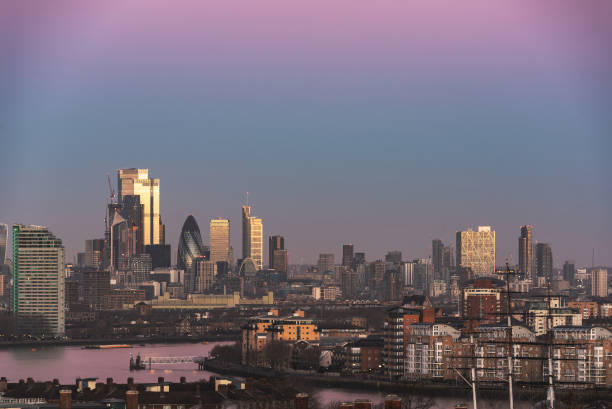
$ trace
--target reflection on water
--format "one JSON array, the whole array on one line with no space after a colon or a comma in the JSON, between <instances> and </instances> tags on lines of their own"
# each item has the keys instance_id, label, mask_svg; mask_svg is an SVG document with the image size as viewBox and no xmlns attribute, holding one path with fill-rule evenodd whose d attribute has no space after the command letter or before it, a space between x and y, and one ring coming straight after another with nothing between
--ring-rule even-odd
<instances>
[{"instance_id":1,"label":"reflection on water","mask_svg":"<svg viewBox=\"0 0 612 409\"><path fill-rule=\"evenodd\" d=\"M217 343L202 344L198 343L187 343L183 344L150 344L129 348L107 349L84 349L79 346L53 346L4 349L0 350L0 376L5 376L12 383L31 376L36 380L45 381L57 378L63 383L73 383L77 377L96 377L103 381L109 376L117 382L126 382L128 377L133 377L136 382L151 382L156 381L158 376L163 376L169 381L178 382L183 375L189 381L195 381L203 378L208 379L212 373L204 371L197 371L196 363L178 364L168 367L155 367L151 370L129 371L129 355L154 356L207 356L212 349Z\"/></svg>"},{"instance_id":2,"label":"reflection on water","mask_svg":"<svg viewBox=\"0 0 612 409\"><path fill-rule=\"evenodd\" d=\"M154 367L149 370L129 371L129 357L130 353L144 357L153 356L163 357L174 356L207 356L215 345L228 343L186 343L184 344L151 344L122 349L83 349L77 346L50 346L31 348L0 349L0 376L4 376L12 383L31 376L36 380L45 381L57 378L64 384L73 383L77 377L95 377L104 382L108 376L116 382L125 383L128 377L133 377L135 382L155 382L160 375L167 381L178 382L183 375L189 382L204 379L208 380L212 373L198 370L195 363ZM316 389L311 393L323 409L332 402L351 401L358 399L369 399L375 404L381 403L386 393L355 390L335 389ZM443 409L452 408L459 402L472 403L466 398L435 397L435 408ZM506 401L483 400L479 401L479 409L506 407ZM516 404L517 409L531 408L530 404L520 402ZM419 397L415 397L411 404L415 407Z\"/></svg>"},{"instance_id":3,"label":"reflection on water","mask_svg":"<svg viewBox=\"0 0 612 409\"><path fill-rule=\"evenodd\" d=\"M30 361L34 356L37 361L52 360L60 360L64 355L64 347L58 346L40 346L38 347L17 347L10 350L0 350L0 357L3 357L3 353L7 352L17 361ZM5 362L2 359L0 362Z\"/></svg>"}]
</instances>

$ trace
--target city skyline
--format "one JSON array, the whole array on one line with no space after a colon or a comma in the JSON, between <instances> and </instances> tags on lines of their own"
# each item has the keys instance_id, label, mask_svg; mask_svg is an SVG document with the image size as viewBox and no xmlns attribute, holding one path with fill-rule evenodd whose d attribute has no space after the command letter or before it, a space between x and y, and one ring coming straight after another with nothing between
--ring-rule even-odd
<instances>
[{"instance_id":1,"label":"city skyline","mask_svg":"<svg viewBox=\"0 0 612 409\"><path fill-rule=\"evenodd\" d=\"M477 0L457 8L450 2L330 5L319 0L297 5L274 1L237 8L223 1L179 7L135 1L128 5L112 2L81 4L60 1L47 8L3 2L0 6L0 50L6 62L0 68L0 113L2 222L46 225L64 241L69 261L83 249L85 239L99 238L108 195L105 175L118 168L146 167L161 183L160 213L167 228L165 236L175 255L181 224L190 212L204 225L211 217L227 217L239 227L239 204L245 191L253 192L257 215L265 221L265 234L281 234L291 242L291 261L315 263L318 253L332 251L339 257L341 244L352 242L371 259L382 258L388 250L400 249L407 258L428 256L433 238L452 244L455 232L469 226L492 225L497 232L498 263L512 253L512 263L518 263L517 232L521 225L533 224L538 239L553 246L556 268L567 258L588 266L595 247L595 264L612 265L611 160L612 144L608 114L612 96L609 11L611 2L594 0L586 8L567 0L547 4L519 1L500 4Z\"/></svg>"},{"instance_id":2,"label":"city skyline","mask_svg":"<svg viewBox=\"0 0 612 409\"><path fill-rule=\"evenodd\" d=\"M425 248L422 253L411 252L397 246L381 247L381 253L373 256L369 249L353 244L348 245L344 244L340 241L337 242L335 247L321 248L317 251L313 250L306 250L307 253L312 253L311 259L305 260L302 256L300 260L296 260L292 255L291 265L307 264L312 265L317 265L320 254L325 253L333 253L338 264L342 264L344 246L353 246L356 252L365 252L367 261L385 260L386 253L399 250L403 255L403 261L410 261L428 257L435 258L432 249L432 241L436 241L441 240L437 237L445 237L441 242L443 246L455 246L456 234L466 229L478 228L478 225L465 225L461 229L457 229L454 233L446 232L437 235L432 233L428 236L433 238L423 244ZM241 244L243 241L243 235L242 226L236 226L237 223L232 224L230 217L202 217L203 223L210 224L222 222L227 224L224 229L226 229L231 226L231 233L227 234L226 240L231 237L229 244L230 248L237 249L242 255ZM494 245L496 257L495 266L502 266L507 260L512 265L519 267L520 263L519 255L520 251L520 239L519 246L514 249L509 249L508 256L504 256L496 249L500 247ZM559 255L555 252L552 261L554 270L563 270L563 264L568 260L573 262L574 258L570 255ZM171 245L171 258L174 265L177 255L179 241L174 236L166 237L166 243ZM83 238L82 248L74 249L66 249L68 256L68 250L74 253L73 257L75 262L77 253L85 254L87 242L92 240ZM537 244L549 246L551 241L540 241L536 239L533 242L534 276L536 272L535 270L536 254L535 248ZM201 241L203 247L210 248L211 243L209 228L206 235L202 234ZM264 246L262 252L262 256L265 252L268 257L263 257L262 262L263 266L267 266L269 262L269 243L266 243L268 247ZM184 227L185 220L200 220L200 217L190 212L183 220L182 226ZM591 260L586 260L575 265L581 267L591 268ZM262 236L262 243L272 237L277 237L277 234L269 234L264 232ZM604 262L599 262L595 253L595 262L592 267L600 267L609 265ZM521 234L521 229L526 226L521 226L514 231L515 235ZM103 236L103 233L93 233L86 237ZM451 261L456 262L456 252L453 252ZM73 262L73 260L67 256L65 261L68 263ZM491 228L495 234L497 230L494 224ZM26 223L29 225L43 225L38 223ZM6 223L9 225L20 224L16 222ZM536 226L532 223L528 226L532 229ZM508 236L502 242L509 242ZM242 206L243 217L244 220L244 206ZM234 232L234 228L242 230ZM253 217L254 219L261 220L261 218ZM249 204L248 208L255 208ZM506 232L510 236L513 232ZM9 241L13 239L9 234ZM499 235L495 238L499 241ZM170 231L174 230L171 225Z\"/></svg>"}]
</instances>

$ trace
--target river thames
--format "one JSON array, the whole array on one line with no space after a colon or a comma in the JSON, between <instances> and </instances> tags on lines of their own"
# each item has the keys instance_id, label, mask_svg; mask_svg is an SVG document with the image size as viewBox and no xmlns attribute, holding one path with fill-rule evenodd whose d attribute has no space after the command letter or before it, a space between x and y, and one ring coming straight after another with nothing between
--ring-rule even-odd
<instances>
[{"instance_id":1,"label":"river thames","mask_svg":"<svg viewBox=\"0 0 612 409\"><path fill-rule=\"evenodd\" d=\"M215 345L232 343L217 342L208 344L199 343L155 344L135 345L131 348L103 349L85 349L80 346L59 346L15 347L8 349L0 349L0 376L6 377L10 383L31 377L38 381L49 381L57 378L63 384L73 383L77 377L86 378L97 378L103 382L110 376L116 383L125 383L128 377L133 377L135 382L155 382L160 376L171 382L178 382L182 376L188 381L207 380L213 373L205 371L198 371L195 363L153 366L151 370L129 371L129 362L130 352L134 357L138 354L144 357L207 356ZM331 402L350 401L357 399L369 399L376 404L383 401L386 392L348 390L332 388L317 388L310 392L323 408ZM453 408L456 403L467 399L438 396L434 398L437 409ZM500 408L508 405L503 401L480 400L479 408ZM519 409L529 409L533 404L521 403L515 406Z\"/></svg>"}]
</instances>

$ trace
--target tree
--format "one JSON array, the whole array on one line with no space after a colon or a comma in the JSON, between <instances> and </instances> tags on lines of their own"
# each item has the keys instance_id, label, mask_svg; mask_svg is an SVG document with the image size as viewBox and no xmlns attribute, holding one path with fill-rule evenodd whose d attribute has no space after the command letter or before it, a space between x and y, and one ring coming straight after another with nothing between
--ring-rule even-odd
<instances>
[{"instance_id":1,"label":"tree","mask_svg":"<svg viewBox=\"0 0 612 409\"><path fill-rule=\"evenodd\" d=\"M264 360L273 368L278 370L283 368L287 368L289 365L291 357L292 348L290 344L286 342L282 341L271 341L266 344L264 348Z\"/></svg>"}]
</instances>

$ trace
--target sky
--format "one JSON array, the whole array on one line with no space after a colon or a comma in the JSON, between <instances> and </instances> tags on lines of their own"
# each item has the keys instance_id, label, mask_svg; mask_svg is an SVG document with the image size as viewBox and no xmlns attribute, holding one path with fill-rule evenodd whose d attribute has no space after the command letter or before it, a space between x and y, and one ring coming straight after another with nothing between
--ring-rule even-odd
<instances>
[{"instance_id":1,"label":"sky","mask_svg":"<svg viewBox=\"0 0 612 409\"><path fill-rule=\"evenodd\" d=\"M149 168L152 176L160 179L161 211L175 260L179 231L188 214L194 214L207 241L208 219L222 216L232 220L232 244L240 256L240 208L248 191L254 214L263 219L264 236L285 235L291 263L315 263L320 252L341 252L341 244L351 242L371 260L382 258L388 250L402 250L405 259L430 256L434 237L453 244L456 230L490 224L497 232L497 264L518 262L517 241L521 224L534 224L535 240L551 243L556 267L568 258L589 266L595 248L595 264L612 265L612 24L612 2L607 0L507 1L474 0L378 1L333 0L109 1L0 2L0 222L46 225L64 242L69 260L84 249L84 239L103 237L108 172L115 182L117 168Z\"/></svg>"}]
</instances>

